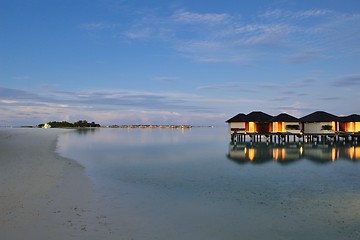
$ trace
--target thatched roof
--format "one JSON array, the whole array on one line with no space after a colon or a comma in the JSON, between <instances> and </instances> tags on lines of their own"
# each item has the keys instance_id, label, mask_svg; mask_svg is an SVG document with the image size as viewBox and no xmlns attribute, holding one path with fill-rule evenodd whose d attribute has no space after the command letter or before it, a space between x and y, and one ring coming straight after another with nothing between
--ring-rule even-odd
<instances>
[{"instance_id":1,"label":"thatched roof","mask_svg":"<svg viewBox=\"0 0 360 240\"><path fill-rule=\"evenodd\" d=\"M248 114L240 113L226 121L227 123L236 122L255 122L259 123L280 122L309 122L307 123L316 122L330 122L334 121L339 122L360 122L360 115L356 114L348 115L350 116L339 117L335 115L322 111L317 111L303 117L299 119L288 114L282 113L274 117L270 115L260 111L254 111Z\"/></svg>"},{"instance_id":2,"label":"thatched roof","mask_svg":"<svg viewBox=\"0 0 360 240\"><path fill-rule=\"evenodd\" d=\"M356 114L352 114L352 115L341 117L339 117L341 123L342 122L360 122L360 115Z\"/></svg>"},{"instance_id":3,"label":"thatched roof","mask_svg":"<svg viewBox=\"0 0 360 240\"><path fill-rule=\"evenodd\" d=\"M247 114L240 113L226 121L227 123L234 122L270 122L270 120L274 117L272 116L267 114L259 111L254 111L250 113L246 115Z\"/></svg>"},{"instance_id":4,"label":"thatched roof","mask_svg":"<svg viewBox=\"0 0 360 240\"><path fill-rule=\"evenodd\" d=\"M226 121L227 123L234 122L245 122L247 121L246 116L244 113L240 113L235 116L231 118Z\"/></svg>"},{"instance_id":5,"label":"thatched roof","mask_svg":"<svg viewBox=\"0 0 360 240\"><path fill-rule=\"evenodd\" d=\"M271 119L272 122L298 122L299 120L299 119L290 115L285 113L282 113L276 116Z\"/></svg>"},{"instance_id":6,"label":"thatched roof","mask_svg":"<svg viewBox=\"0 0 360 240\"><path fill-rule=\"evenodd\" d=\"M270 122L273 117L273 116L270 115L262 112L260 111L254 111L246 115L248 123L249 122Z\"/></svg>"},{"instance_id":7,"label":"thatched roof","mask_svg":"<svg viewBox=\"0 0 360 240\"><path fill-rule=\"evenodd\" d=\"M303 117L299 119L301 123L302 122L326 122L339 121L339 117L336 116L332 114L322 111L317 111L315 112L310 114Z\"/></svg>"}]
</instances>

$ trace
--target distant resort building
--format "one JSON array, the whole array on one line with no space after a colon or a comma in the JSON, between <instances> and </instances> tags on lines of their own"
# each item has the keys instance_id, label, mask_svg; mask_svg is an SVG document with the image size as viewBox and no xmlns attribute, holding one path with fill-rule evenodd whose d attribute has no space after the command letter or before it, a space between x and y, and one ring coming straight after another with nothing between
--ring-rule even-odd
<instances>
[{"instance_id":1,"label":"distant resort building","mask_svg":"<svg viewBox=\"0 0 360 240\"><path fill-rule=\"evenodd\" d=\"M51 128L51 125L47 123L46 123L41 127L46 129L48 128Z\"/></svg>"},{"instance_id":2,"label":"distant resort building","mask_svg":"<svg viewBox=\"0 0 360 240\"><path fill-rule=\"evenodd\" d=\"M360 138L360 115L356 114L340 117L320 110L300 118L299 119L286 113L282 113L276 116L272 116L263 112L258 111L254 111L248 114L240 113L227 120L232 141L239 141L243 142L248 140L258 142L265 138L268 141L288 142L291 136L294 141L302 139L302 141L336 141L341 139L348 140L350 139L356 141Z\"/></svg>"}]
</instances>

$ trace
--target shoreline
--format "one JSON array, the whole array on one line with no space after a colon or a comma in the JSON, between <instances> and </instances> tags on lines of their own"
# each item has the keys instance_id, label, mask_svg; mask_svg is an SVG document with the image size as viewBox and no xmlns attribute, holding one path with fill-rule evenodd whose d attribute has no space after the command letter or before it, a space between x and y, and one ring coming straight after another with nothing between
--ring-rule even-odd
<instances>
[{"instance_id":1,"label":"shoreline","mask_svg":"<svg viewBox=\"0 0 360 240\"><path fill-rule=\"evenodd\" d=\"M104 238L111 233L105 221L105 217L98 213L98 208L95 204L94 190L90 179L86 176L84 167L73 160L62 157L55 152L59 135L72 130L58 129L49 129L1 128L0 134L0 231L4 239L79 239L93 239Z\"/></svg>"}]
</instances>

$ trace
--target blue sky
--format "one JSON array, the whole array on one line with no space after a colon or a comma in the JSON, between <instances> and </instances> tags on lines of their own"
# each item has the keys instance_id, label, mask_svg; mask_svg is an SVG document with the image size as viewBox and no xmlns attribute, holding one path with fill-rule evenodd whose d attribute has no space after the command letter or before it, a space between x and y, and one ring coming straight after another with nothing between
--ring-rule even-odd
<instances>
[{"instance_id":1,"label":"blue sky","mask_svg":"<svg viewBox=\"0 0 360 240\"><path fill-rule=\"evenodd\" d=\"M237 113L258 110L274 115L284 112L300 117L317 110L323 110L340 116L360 112L360 0L340 0L294 1L290 0L256 1L215 0L211 1L187 0L178 1L102 0L0 0L0 125L32 125L55 120L75 121L85 119L103 124L173 124L220 125Z\"/></svg>"}]
</instances>

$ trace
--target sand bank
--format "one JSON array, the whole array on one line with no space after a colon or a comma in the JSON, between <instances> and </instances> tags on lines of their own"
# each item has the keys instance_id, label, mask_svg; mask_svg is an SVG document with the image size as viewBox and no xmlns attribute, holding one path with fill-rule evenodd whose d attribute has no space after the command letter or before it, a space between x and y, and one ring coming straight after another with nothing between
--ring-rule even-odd
<instances>
[{"instance_id":1,"label":"sand bank","mask_svg":"<svg viewBox=\"0 0 360 240\"><path fill-rule=\"evenodd\" d=\"M0 129L0 231L2 239L93 239L106 238L111 235L106 222L106 217L98 213L93 201L93 190L91 182L84 173L84 168L72 160L60 157L54 152L58 135L69 130L53 129Z\"/></svg>"}]
</instances>

